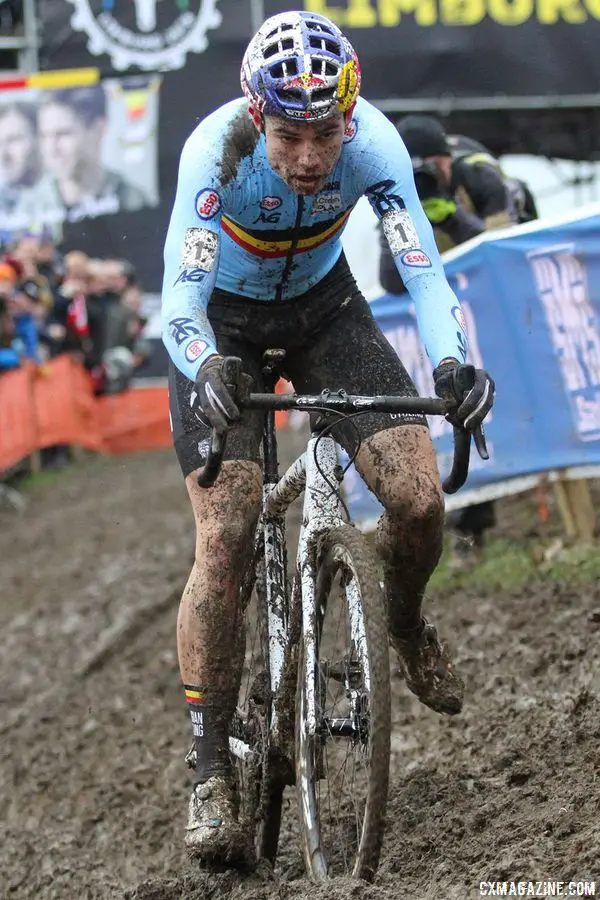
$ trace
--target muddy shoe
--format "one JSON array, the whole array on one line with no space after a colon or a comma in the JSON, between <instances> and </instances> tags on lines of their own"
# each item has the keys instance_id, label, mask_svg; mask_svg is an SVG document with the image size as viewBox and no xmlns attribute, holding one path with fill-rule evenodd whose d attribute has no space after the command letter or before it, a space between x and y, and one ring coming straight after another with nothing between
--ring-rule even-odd
<instances>
[{"instance_id":1,"label":"muddy shoe","mask_svg":"<svg viewBox=\"0 0 600 900\"><path fill-rule=\"evenodd\" d=\"M195 785L189 803L188 822L185 835L186 848L190 857L205 862L235 863L244 859L246 850L242 831L238 823L232 786L229 777L215 776L202 783Z\"/></svg>"},{"instance_id":2,"label":"muddy shoe","mask_svg":"<svg viewBox=\"0 0 600 900\"><path fill-rule=\"evenodd\" d=\"M447 647L440 644L435 627L423 619L421 629L404 638L391 637L392 645L398 654L400 665L408 687L418 698L423 703L435 711L452 715L459 713L462 709L464 689L463 681L456 672Z\"/></svg>"}]
</instances>

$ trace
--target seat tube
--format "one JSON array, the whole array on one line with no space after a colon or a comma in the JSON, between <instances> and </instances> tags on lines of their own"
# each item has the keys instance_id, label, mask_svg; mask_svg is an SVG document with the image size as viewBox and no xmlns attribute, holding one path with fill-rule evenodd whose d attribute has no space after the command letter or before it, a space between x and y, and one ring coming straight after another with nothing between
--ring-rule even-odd
<instances>
[{"instance_id":1,"label":"seat tube","mask_svg":"<svg viewBox=\"0 0 600 900\"><path fill-rule=\"evenodd\" d=\"M277 692L282 674L287 636L287 579L284 516L264 515L264 546L267 598L271 689L274 696ZM277 482L279 477L275 428L275 412L271 410L266 412L263 436L263 510L267 496ZM269 384L270 389L274 389L274 384Z\"/></svg>"}]
</instances>

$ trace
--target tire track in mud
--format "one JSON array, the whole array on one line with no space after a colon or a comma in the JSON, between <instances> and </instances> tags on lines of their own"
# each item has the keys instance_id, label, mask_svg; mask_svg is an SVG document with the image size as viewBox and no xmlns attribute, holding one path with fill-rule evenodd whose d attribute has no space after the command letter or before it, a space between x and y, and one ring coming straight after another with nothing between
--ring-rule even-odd
<instances>
[{"instance_id":1,"label":"tire track in mud","mask_svg":"<svg viewBox=\"0 0 600 900\"><path fill-rule=\"evenodd\" d=\"M179 684L175 645L176 605L193 555L193 521L172 453L150 454L122 461L98 460L31 494L24 515L0 514L0 613L3 647L0 657L0 799L4 830L0 846L0 898L65 900L120 898L124 900L318 900L357 897L380 900L477 897L481 880L596 878L600 892L600 624L593 618L600 605L599 587L534 586L519 596L458 596L433 599L428 609L444 635L451 636L470 686L463 715L445 720L419 705L395 677L393 755L388 827L380 871L373 886L338 879L326 886L312 886L303 877L290 791L277 873L264 866L256 873L198 871L185 860L182 839L190 780L182 758L189 743L189 726Z\"/></svg>"}]
</instances>

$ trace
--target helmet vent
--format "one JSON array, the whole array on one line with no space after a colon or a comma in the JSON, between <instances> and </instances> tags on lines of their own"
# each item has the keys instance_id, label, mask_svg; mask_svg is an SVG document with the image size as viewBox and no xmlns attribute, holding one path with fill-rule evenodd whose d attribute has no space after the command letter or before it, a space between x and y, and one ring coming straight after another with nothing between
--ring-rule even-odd
<instances>
[{"instance_id":1,"label":"helmet vent","mask_svg":"<svg viewBox=\"0 0 600 900\"><path fill-rule=\"evenodd\" d=\"M333 35L336 33L324 23L315 21L307 21L307 27L309 31L324 32L329 35Z\"/></svg>"},{"instance_id":2,"label":"helmet vent","mask_svg":"<svg viewBox=\"0 0 600 900\"><path fill-rule=\"evenodd\" d=\"M313 75L328 76L337 76L339 70L337 66L331 62L323 59L315 58L311 58L311 65Z\"/></svg>"},{"instance_id":3,"label":"helmet vent","mask_svg":"<svg viewBox=\"0 0 600 900\"><path fill-rule=\"evenodd\" d=\"M296 76L298 73L297 62L293 57L284 61L275 64L269 69L270 73L273 78L284 78Z\"/></svg>"},{"instance_id":4,"label":"helmet vent","mask_svg":"<svg viewBox=\"0 0 600 900\"><path fill-rule=\"evenodd\" d=\"M313 90L311 97L311 101L313 104L321 102L325 102L330 103L334 98L335 92L335 88L323 88L321 89Z\"/></svg>"},{"instance_id":5,"label":"helmet vent","mask_svg":"<svg viewBox=\"0 0 600 900\"><path fill-rule=\"evenodd\" d=\"M309 37L309 42L312 49L324 51L337 55L339 55L341 51L340 44L332 37L328 37L325 35L315 35L311 34Z\"/></svg>"},{"instance_id":6,"label":"helmet vent","mask_svg":"<svg viewBox=\"0 0 600 900\"><path fill-rule=\"evenodd\" d=\"M283 38L267 46L263 50L263 57L267 59L282 52L294 49L294 41L293 36L289 38Z\"/></svg>"},{"instance_id":7,"label":"helmet vent","mask_svg":"<svg viewBox=\"0 0 600 900\"><path fill-rule=\"evenodd\" d=\"M281 89L276 92L279 99L284 103L288 103L292 101L296 103L301 103L302 99L302 95L300 91L293 88L287 89Z\"/></svg>"},{"instance_id":8,"label":"helmet vent","mask_svg":"<svg viewBox=\"0 0 600 900\"><path fill-rule=\"evenodd\" d=\"M289 23L281 23L278 27L271 31L266 35L266 39L270 38L281 33L281 32L286 31L293 30L295 26Z\"/></svg>"}]
</instances>

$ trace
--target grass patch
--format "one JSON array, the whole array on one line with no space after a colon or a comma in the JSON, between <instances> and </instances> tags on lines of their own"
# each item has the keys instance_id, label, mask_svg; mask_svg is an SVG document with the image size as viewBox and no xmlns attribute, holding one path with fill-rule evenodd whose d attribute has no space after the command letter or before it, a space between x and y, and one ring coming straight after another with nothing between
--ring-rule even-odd
<instances>
[{"instance_id":1,"label":"grass patch","mask_svg":"<svg viewBox=\"0 0 600 900\"><path fill-rule=\"evenodd\" d=\"M440 593L463 588L485 593L493 593L499 590L509 593L520 591L533 581L561 582L582 584L600 579L600 553L597 544L579 544L571 547L565 546L559 539L549 542L523 540L519 541L498 538L489 540L479 561L472 568L455 570L450 566L450 555L448 548L430 582L430 589Z\"/></svg>"},{"instance_id":2,"label":"grass patch","mask_svg":"<svg viewBox=\"0 0 600 900\"><path fill-rule=\"evenodd\" d=\"M18 484L15 484L19 491L24 493L48 486L60 480L72 473L72 465L63 469L49 469L43 470L37 473L30 473L25 475L19 479Z\"/></svg>"}]
</instances>

